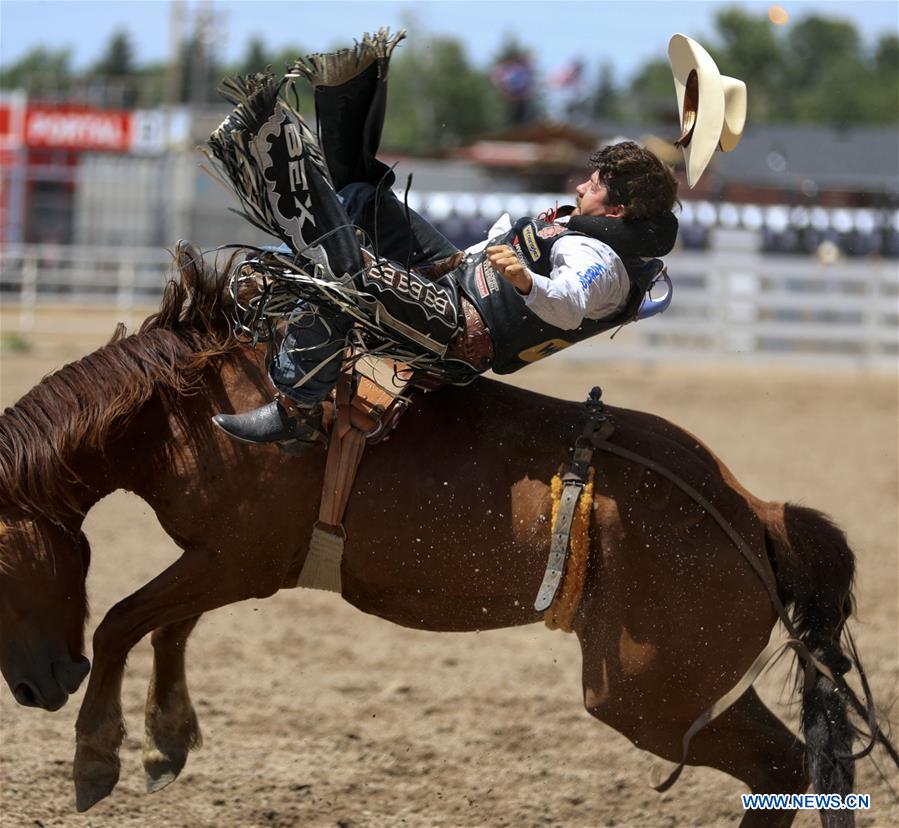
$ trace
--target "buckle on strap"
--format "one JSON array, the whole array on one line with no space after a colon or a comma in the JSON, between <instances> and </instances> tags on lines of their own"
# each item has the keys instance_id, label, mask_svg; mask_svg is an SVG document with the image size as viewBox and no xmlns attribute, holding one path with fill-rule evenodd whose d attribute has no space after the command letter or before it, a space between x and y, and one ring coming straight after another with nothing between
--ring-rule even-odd
<instances>
[{"instance_id":1,"label":"buckle on strap","mask_svg":"<svg viewBox=\"0 0 899 828\"><path fill-rule=\"evenodd\" d=\"M536 611L543 612L552 604L561 582L568 553L571 526L576 506L586 481L579 479L564 480L562 495L552 536L549 556L545 573L535 601L534 607Z\"/></svg>"}]
</instances>

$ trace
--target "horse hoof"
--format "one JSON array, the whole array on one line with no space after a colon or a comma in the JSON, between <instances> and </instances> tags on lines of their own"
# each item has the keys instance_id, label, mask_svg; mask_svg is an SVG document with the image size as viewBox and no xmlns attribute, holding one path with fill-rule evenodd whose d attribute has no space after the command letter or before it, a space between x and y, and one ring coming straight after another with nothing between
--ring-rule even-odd
<instances>
[{"instance_id":1,"label":"horse hoof","mask_svg":"<svg viewBox=\"0 0 899 828\"><path fill-rule=\"evenodd\" d=\"M143 763L145 774L146 788L148 793L156 793L175 781L186 763L187 756L186 752L176 755L165 755L158 751L144 754Z\"/></svg>"},{"instance_id":2,"label":"horse hoof","mask_svg":"<svg viewBox=\"0 0 899 828\"><path fill-rule=\"evenodd\" d=\"M186 764L190 750L201 746L202 738L196 715L185 694L183 707L173 707L166 715L156 707L147 712L142 756L147 792L153 793L163 789L177 779Z\"/></svg>"},{"instance_id":3,"label":"horse hoof","mask_svg":"<svg viewBox=\"0 0 899 828\"><path fill-rule=\"evenodd\" d=\"M78 812L85 812L110 794L118 782L120 770L120 764L117 756L105 757L94 749L79 745L76 749L74 768L74 778L76 798L76 808Z\"/></svg>"}]
</instances>

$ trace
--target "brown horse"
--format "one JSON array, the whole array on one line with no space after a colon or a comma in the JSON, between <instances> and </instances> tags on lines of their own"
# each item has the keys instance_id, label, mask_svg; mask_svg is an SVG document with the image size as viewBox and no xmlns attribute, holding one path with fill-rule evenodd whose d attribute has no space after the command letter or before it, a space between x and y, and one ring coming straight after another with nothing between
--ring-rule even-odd
<instances>
[{"instance_id":1,"label":"brown horse","mask_svg":"<svg viewBox=\"0 0 899 828\"><path fill-rule=\"evenodd\" d=\"M184 643L201 613L295 583L318 507L324 464L321 450L301 458L228 440L209 423L213 412L248 410L271 395L260 354L237 343L229 333L222 282L181 257L181 282L169 282L161 309L132 337L119 331L109 345L49 376L0 418L0 668L20 704L59 709L89 671L83 653L89 544L81 530L82 518L99 499L115 489L131 490L152 506L163 528L184 551L177 561L110 610L93 637L94 664L76 725L75 784L79 811L109 795L118 779L123 726L120 691L126 656L140 638L152 632L154 667L147 700L144 763L151 791L175 779L200 734L185 682ZM358 608L410 628L461 631L535 623L542 617L531 608L547 559L551 501L548 483L580 430L576 405L481 379L465 389L449 388L420 397L390 440L368 451L345 518L348 537L342 567L343 597ZM680 760L682 735L697 716L735 684L767 642L777 617L764 586L716 521L666 478L618 456L604 454L597 466L591 557L584 594L573 625L583 654L583 700L588 711L642 748L670 760ZM713 504L762 561L771 560L779 593L807 646L833 667L841 663L840 633L850 609L854 559L841 531L810 508L760 501L742 488L718 459L692 436L653 415L611 408L617 424L615 442L669 468ZM691 741L688 762L717 768L742 780L754 792L802 792L810 785L802 744L750 690ZM802 709L813 780L817 790L846 794L852 786L851 732L841 698L821 675ZM743 825L789 825L794 811L747 811ZM852 824L851 812L833 812L830 824ZM290 494L290 508L278 505L282 494ZM492 565L471 566L473 556Z\"/></svg>"}]
</instances>

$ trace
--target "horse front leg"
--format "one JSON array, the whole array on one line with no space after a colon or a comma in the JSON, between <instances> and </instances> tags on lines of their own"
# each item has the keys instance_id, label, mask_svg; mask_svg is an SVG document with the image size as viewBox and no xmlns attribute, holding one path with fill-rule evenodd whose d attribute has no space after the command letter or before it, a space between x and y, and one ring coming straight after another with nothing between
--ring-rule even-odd
<instances>
[{"instance_id":1,"label":"horse front leg","mask_svg":"<svg viewBox=\"0 0 899 828\"><path fill-rule=\"evenodd\" d=\"M143 762L148 793L159 791L175 780L185 765L189 751L202 745L202 737L187 685L185 663L186 641L201 616L197 615L179 622L154 629L151 636L154 657L145 710L145 725L143 749Z\"/></svg>"},{"instance_id":2,"label":"horse front leg","mask_svg":"<svg viewBox=\"0 0 899 828\"><path fill-rule=\"evenodd\" d=\"M94 664L76 724L76 748L73 772L77 811L84 812L109 794L118 782L120 766L118 752L125 733L121 707L121 684L127 654L141 638L156 628L179 623L221 606L252 597L267 597L279 589L282 571L278 566L248 566L245 560L224 560L221 554L196 550L184 555L143 587L114 606L99 625L94 636Z\"/></svg>"}]
</instances>

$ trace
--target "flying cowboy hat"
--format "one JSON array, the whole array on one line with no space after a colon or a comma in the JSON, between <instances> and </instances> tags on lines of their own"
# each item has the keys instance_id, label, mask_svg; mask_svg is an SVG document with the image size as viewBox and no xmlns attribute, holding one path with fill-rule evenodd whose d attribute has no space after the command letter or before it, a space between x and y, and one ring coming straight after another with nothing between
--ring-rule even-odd
<instances>
[{"instance_id":1,"label":"flying cowboy hat","mask_svg":"<svg viewBox=\"0 0 899 828\"><path fill-rule=\"evenodd\" d=\"M745 83L737 79L721 75L712 57L698 42L681 34L674 34L669 43L668 54L674 78L682 132L675 145L681 147L685 159L687 182L691 188L695 186L717 148L725 152L733 150L740 140L746 119L747 96Z\"/></svg>"}]
</instances>

